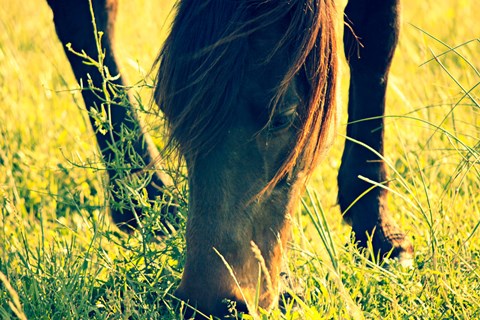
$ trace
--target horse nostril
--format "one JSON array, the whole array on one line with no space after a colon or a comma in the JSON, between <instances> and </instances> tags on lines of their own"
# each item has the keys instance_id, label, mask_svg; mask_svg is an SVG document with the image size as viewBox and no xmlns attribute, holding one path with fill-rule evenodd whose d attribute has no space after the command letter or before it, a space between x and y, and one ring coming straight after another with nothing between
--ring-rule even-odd
<instances>
[{"instance_id":1,"label":"horse nostril","mask_svg":"<svg viewBox=\"0 0 480 320\"><path fill-rule=\"evenodd\" d=\"M224 307L225 308L223 312L220 312L224 315L223 317L229 319L227 318L237 319L240 314L248 314L248 308L246 304L244 302L230 299L223 299L222 303Z\"/></svg>"}]
</instances>

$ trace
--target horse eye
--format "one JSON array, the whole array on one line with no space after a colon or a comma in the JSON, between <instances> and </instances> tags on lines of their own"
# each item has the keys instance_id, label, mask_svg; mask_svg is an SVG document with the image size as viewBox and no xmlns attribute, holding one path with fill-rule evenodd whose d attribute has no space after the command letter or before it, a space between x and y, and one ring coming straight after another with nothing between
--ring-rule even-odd
<instances>
[{"instance_id":1,"label":"horse eye","mask_svg":"<svg viewBox=\"0 0 480 320\"><path fill-rule=\"evenodd\" d=\"M268 127L270 132L277 132L290 127L293 123L297 115L296 109L298 108L294 107L287 110L283 112L281 112L273 116L270 122Z\"/></svg>"}]
</instances>

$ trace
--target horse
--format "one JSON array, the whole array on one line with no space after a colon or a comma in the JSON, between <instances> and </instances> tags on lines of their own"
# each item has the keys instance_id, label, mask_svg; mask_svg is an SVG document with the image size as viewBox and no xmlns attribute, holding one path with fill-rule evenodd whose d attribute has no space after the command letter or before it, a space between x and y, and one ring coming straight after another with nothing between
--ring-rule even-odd
<instances>
[{"instance_id":1,"label":"horse","mask_svg":"<svg viewBox=\"0 0 480 320\"><path fill-rule=\"evenodd\" d=\"M170 33L155 62L158 72L156 77L154 99L167 120L170 134L169 142L185 159L188 171L189 209L186 230L186 261L181 281L175 293L176 297L205 314L224 318L230 313L226 300L235 302L237 310L247 313L255 300L259 283L259 306L268 310L276 304L282 256L288 241L291 219L306 181L329 147L338 121L336 24L337 12L334 0L182 0L177 3ZM379 257L389 256L403 262L411 261L414 252L411 242L391 216L387 207L387 174L382 158L385 99L389 70L398 41L400 0L349 0L345 10L344 49L350 71L347 136L338 178L338 200L344 219L352 228L352 234L360 249L370 245ZM102 87L107 69L112 84L125 85L115 57L114 42L114 24L119 0L47 0L52 10L56 30L78 82L90 81L94 87ZM112 146L121 144L120 132L126 128L136 133L138 138L133 147L136 154L127 156L125 164L133 162L130 157L138 157L147 166L157 158L157 152L148 135L140 128L133 109L112 107L109 121L112 134L105 135L97 131L96 137L105 162L118 157ZM138 227L138 213L133 209L111 208L113 221L127 232ZM159 169L147 187L149 197L165 196L163 189L169 182ZM87 107L100 112L106 93L83 89L82 94ZM83 62L83 58L67 48L95 57L101 55L104 67L99 69ZM112 186L123 174L111 168L108 172ZM176 214L174 205L163 210L164 220ZM128 174L142 173L141 168L131 168ZM93 35L103 33L99 41Z\"/></svg>"}]
</instances>

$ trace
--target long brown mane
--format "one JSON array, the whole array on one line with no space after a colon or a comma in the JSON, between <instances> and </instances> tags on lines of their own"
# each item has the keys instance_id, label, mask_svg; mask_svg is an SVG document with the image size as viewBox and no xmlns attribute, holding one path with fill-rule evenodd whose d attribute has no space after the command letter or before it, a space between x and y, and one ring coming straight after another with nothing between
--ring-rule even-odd
<instances>
[{"instance_id":1,"label":"long brown mane","mask_svg":"<svg viewBox=\"0 0 480 320\"><path fill-rule=\"evenodd\" d=\"M160 66L156 81L155 99L168 119L171 135L171 144L178 146L182 153L195 156L210 151L230 123L233 105L238 97L240 84L243 79L244 63L248 54L248 37L257 30L266 27L274 21L288 16L289 24L284 34L279 37L276 48L287 46L292 49L292 61L275 95L271 109L271 114L297 73L304 72L308 83L307 104L298 111L301 121L295 145L288 157L268 186L273 186L300 162L310 173L325 144L329 128L335 115L335 101L337 61L336 56L335 21L336 11L332 0L183 0L178 3L176 16L170 34L155 63Z\"/></svg>"}]
</instances>

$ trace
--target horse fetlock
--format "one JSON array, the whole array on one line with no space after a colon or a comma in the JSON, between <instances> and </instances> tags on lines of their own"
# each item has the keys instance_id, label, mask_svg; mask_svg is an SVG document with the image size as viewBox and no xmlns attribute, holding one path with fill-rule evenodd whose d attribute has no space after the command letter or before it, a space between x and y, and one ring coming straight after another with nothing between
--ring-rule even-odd
<instances>
[{"instance_id":1,"label":"horse fetlock","mask_svg":"<svg viewBox=\"0 0 480 320\"><path fill-rule=\"evenodd\" d=\"M365 228L360 222L352 226L356 243L362 250L371 254L370 258L375 261L380 262L387 258L398 260L401 264L406 266L412 264L414 253L413 245L406 234L398 226L391 218L387 218L386 221L378 221L373 228ZM369 252L368 248L372 248Z\"/></svg>"},{"instance_id":2,"label":"horse fetlock","mask_svg":"<svg viewBox=\"0 0 480 320\"><path fill-rule=\"evenodd\" d=\"M351 225L354 235L355 241L360 248L365 249L371 247L373 250L373 258L379 257L381 261L386 256L400 260L402 263L411 260L413 256L413 247L407 236L398 226L390 214L387 207L387 200L388 192L382 186L385 180L384 175L380 175L378 166L372 170L366 170L362 171L352 170L341 170L339 176L339 191L338 200L343 216L345 222Z\"/></svg>"}]
</instances>

